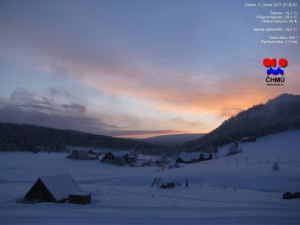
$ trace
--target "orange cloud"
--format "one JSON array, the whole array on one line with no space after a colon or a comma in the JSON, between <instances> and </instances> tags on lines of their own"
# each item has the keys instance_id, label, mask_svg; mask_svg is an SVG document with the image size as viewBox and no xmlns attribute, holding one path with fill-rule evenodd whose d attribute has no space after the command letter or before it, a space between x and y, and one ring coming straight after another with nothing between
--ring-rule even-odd
<instances>
[{"instance_id":1,"label":"orange cloud","mask_svg":"<svg viewBox=\"0 0 300 225\"><path fill-rule=\"evenodd\" d=\"M167 71L160 72L155 66L147 65L139 60L125 67L121 63L121 66L115 65L115 67L108 68L96 65L93 63L79 62L73 58L61 61L66 64L69 70L66 74L71 77L75 76L89 85L100 89L111 95L126 96L131 99L138 99L143 101L155 111L169 111L188 114L192 114L209 113L225 119L256 104L263 103L269 99L286 92L299 93L300 82L295 75L295 65L291 70L287 77L287 81L285 87L275 87L271 88L265 85L265 73L264 68L258 69L258 72L253 71L253 75L237 77L219 76L221 77L210 76L202 72L194 73L173 74ZM81 78L78 74L84 74ZM131 58L130 62L134 61Z\"/></svg>"},{"instance_id":2,"label":"orange cloud","mask_svg":"<svg viewBox=\"0 0 300 225\"><path fill-rule=\"evenodd\" d=\"M257 82L264 82L264 79L222 80L216 82L216 86L219 86L218 91L214 92L210 92L204 89L198 89L196 84L191 85L188 90L179 83L174 83L170 85L166 85L144 82L148 84L142 89L136 89L129 84L132 81L127 81L121 80L117 83L107 82L104 79L103 82L95 82L95 80L88 77L84 80L91 85L97 87L109 93L114 94L129 96L133 98L140 98L146 101L159 111L174 111L195 114L202 112L209 112L221 117L225 118L244 109L251 107L252 105L267 101L270 98L274 97L277 91L275 90L270 90L265 86L261 87Z\"/></svg>"}]
</instances>

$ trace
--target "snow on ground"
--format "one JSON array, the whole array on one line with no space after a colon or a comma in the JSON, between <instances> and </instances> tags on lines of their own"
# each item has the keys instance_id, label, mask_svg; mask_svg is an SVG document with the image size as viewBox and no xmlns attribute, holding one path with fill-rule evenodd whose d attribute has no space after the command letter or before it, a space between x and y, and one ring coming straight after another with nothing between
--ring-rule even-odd
<instances>
[{"instance_id":1,"label":"snow on ground","mask_svg":"<svg viewBox=\"0 0 300 225\"><path fill-rule=\"evenodd\" d=\"M180 168L159 173L156 167L121 167L101 163L97 160L73 160L65 158L66 153L52 153L0 152L0 224L300 224L300 199L282 200L282 194L287 191L300 191L300 130L284 132L258 139L256 142L239 144L243 149L242 153L228 157L224 157L228 149L229 145L222 147L214 160L185 165ZM15 204L16 199L23 197L38 177L59 174L61 173L70 173L79 184L83 190L92 192L92 205L83 205L46 203L34 204ZM183 182L182 186L169 189L150 188L152 181L154 177L162 177L163 182ZM279 162L279 171L272 170L273 162ZM189 187L185 188L185 178L189 179Z\"/></svg>"}]
</instances>

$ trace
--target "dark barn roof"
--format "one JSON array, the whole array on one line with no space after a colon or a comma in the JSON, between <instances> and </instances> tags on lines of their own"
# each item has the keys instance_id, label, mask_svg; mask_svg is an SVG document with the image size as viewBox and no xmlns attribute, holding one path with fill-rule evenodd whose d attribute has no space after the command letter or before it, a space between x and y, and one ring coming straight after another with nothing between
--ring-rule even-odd
<instances>
[{"instance_id":1,"label":"dark barn roof","mask_svg":"<svg viewBox=\"0 0 300 225\"><path fill-rule=\"evenodd\" d=\"M33 200L51 202L62 202L68 199L69 197L69 193L76 192L81 192L82 190L74 180L70 174L61 174L59 175L50 176L44 177L40 177L35 183L25 196L24 198L27 200Z\"/></svg>"}]
</instances>

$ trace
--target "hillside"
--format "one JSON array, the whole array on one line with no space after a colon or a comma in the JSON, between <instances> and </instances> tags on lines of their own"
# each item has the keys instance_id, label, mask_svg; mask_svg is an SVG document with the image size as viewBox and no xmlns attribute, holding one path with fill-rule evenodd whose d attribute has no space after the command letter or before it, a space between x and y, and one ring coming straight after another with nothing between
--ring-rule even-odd
<instances>
[{"instance_id":1,"label":"hillside","mask_svg":"<svg viewBox=\"0 0 300 225\"><path fill-rule=\"evenodd\" d=\"M27 152L0 152L1 181L0 186L0 224L128 224L132 225L137 224L221 224L225 225L240 224L299 224L300 199L294 199L288 200L282 199L282 194L288 191L293 193L300 191L300 177L299 173L300 159L300 131L294 130L258 138L255 143L241 143L244 152L233 156L223 157L229 146L223 146L214 157L219 157L205 162L180 165L180 168L159 172L156 167L120 167L109 164L101 163L97 160L87 161L66 159L66 153L42 153L34 154ZM21 198L27 193L37 179L42 176L56 175L69 172L84 191L92 192L92 204L86 205L45 203L35 204L17 204L16 199ZM168 189L163 189L151 186L153 178L161 177L164 182L182 182L183 185ZM271 169L276 161L279 165L280 169L276 171ZM185 186L186 177L190 183L187 189Z\"/></svg>"},{"instance_id":2,"label":"hillside","mask_svg":"<svg viewBox=\"0 0 300 225\"><path fill-rule=\"evenodd\" d=\"M200 133L194 133L192 134L180 134L166 135L156 136L148 138L142 139L142 141L149 143L160 145L168 146L172 147L171 146L181 145L188 141L195 140L206 134Z\"/></svg>"},{"instance_id":3,"label":"hillside","mask_svg":"<svg viewBox=\"0 0 300 225\"><path fill-rule=\"evenodd\" d=\"M196 140L185 143L182 147L181 150L195 151L203 149L209 146L214 146L219 147L232 142L237 141L244 137L253 137L257 138L272 134L278 133L283 131L296 129L300 129L300 95L283 94L271 100L264 104L255 105L247 110L241 112L225 121L216 129L204 136Z\"/></svg>"},{"instance_id":4,"label":"hillside","mask_svg":"<svg viewBox=\"0 0 300 225\"><path fill-rule=\"evenodd\" d=\"M106 136L92 134L69 130L62 130L38 126L32 125L9 123L0 123L0 151L10 151L23 150L36 152L41 151L65 151L67 146L80 146L85 147L108 148L122 150L137 150L149 154L158 154L169 149L165 147L152 144L140 141Z\"/></svg>"}]
</instances>

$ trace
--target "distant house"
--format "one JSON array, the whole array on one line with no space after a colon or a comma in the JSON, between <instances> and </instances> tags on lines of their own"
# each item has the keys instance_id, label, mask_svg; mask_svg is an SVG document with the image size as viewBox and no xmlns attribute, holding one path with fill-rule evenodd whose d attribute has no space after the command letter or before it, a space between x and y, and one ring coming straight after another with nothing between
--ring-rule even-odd
<instances>
[{"instance_id":1,"label":"distant house","mask_svg":"<svg viewBox=\"0 0 300 225\"><path fill-rule=\"evenodd\" d=\"M194 162L198 160L199 162L200 156L200 152L199 154L195 154L195 152L191 153L193 152L181 152L176 161L178 163L192 163L194 160Z\"/></svg>"},{"instance_id":2,"label":"distant house","mask_svg":"<svg viewBox=\"0 0 300 225\"><path fill-rule=\"evenodd\" d=\"M191 152L181 152L176 161L178 163L188 163L199 162L212 159L212 155L209 153Z\"/></svg>"},{"instance_id":3,"label":"distant house","mask_svg":"<svg viewBox=\"0 0 300 225\"><path fill-rule=\"evenodd\" d=\"M101 160L103 162L111 162L115 160L124 160L125 163L130 163L135 161L135 157L128 151L117 151L115 152L109 152L105 154Z\"/></svg>"},{"instance_id":4,"label":"distant house","mask_svg":"<svg viewBox=\"0 0 300 225\"><path fill-rule=\"evenodd\" d=\"M93 160L98 159L98 155L92 151L90 149L89 151L83 150L73 150L70 154L65 157L72 159L89 160Z\"/></svg>"},{"instance_id":5,"label":"distant house","mask_svg":"<svg viewBox=\"0 0 300 225\"><path fill-rule=\"evenodd\" d=\"M76 183L70 174L62 174L58 175L42 177L41 177L37 180L25 196L23 200L30 202L58 202L56 203L64 202L68 200L71 193L78 193L78 192L82 193L82 191L78 184ZM89 192L88 194L91 195ZM86 192L84 193L87 194Z\"/></svg>"},{"instance_id":6,"label":"distant house","mask_svg":"<svg viewBox=\"0 0 300 225\"><path fill-rule=\"evenodd\" d=\"M111 153L113 152L109 152L105 154L101 160L102 162L106 160L114 160L116 158L115 154Z\"/></svg>"},{"instance_id":7,"label":"distant house","mask_svg":"<svg viewBox=\"0 0 300 225\"><path fill-rule=\"evenodd\" d=\"M175 182L169 182L166 184L163 183L161 178L159 176L158 178L154 178L151 186L152 187L157 186L155 187L162 188L166 188L164 189L170 188L174 188L175 186ZM180 185L178 182L177 185Z\"/></svg>"}]
</instances>

